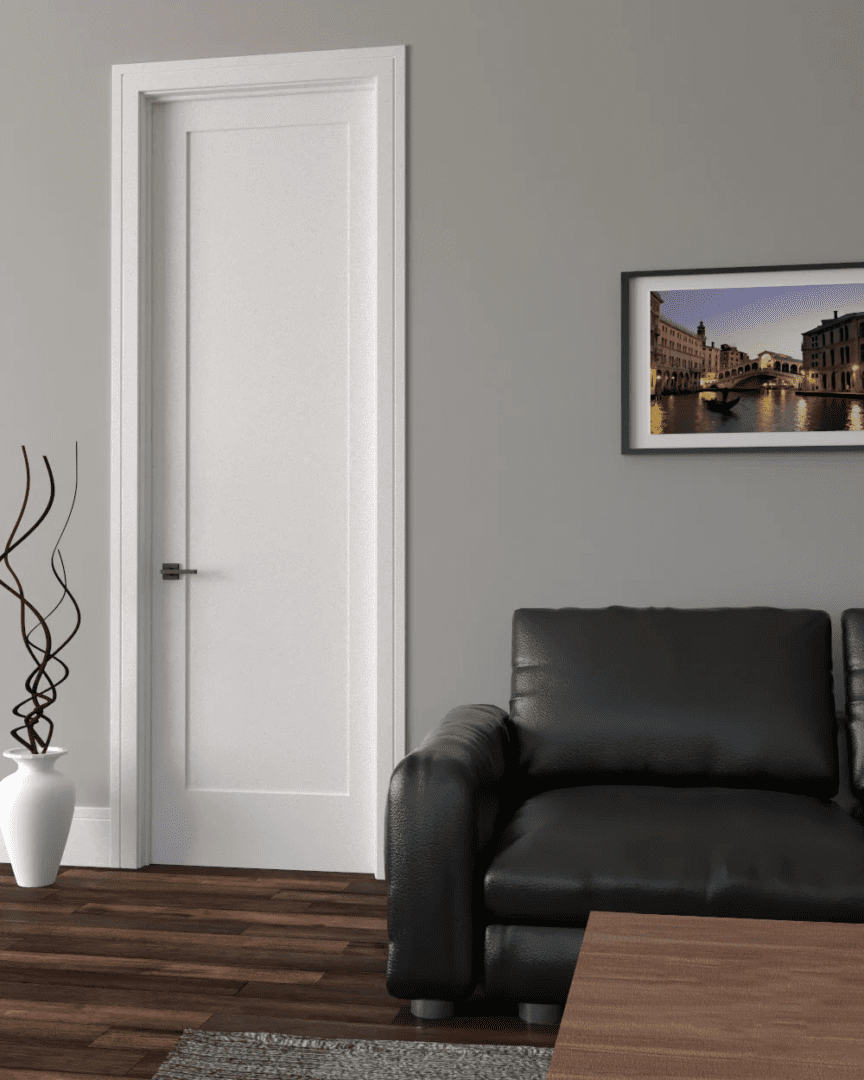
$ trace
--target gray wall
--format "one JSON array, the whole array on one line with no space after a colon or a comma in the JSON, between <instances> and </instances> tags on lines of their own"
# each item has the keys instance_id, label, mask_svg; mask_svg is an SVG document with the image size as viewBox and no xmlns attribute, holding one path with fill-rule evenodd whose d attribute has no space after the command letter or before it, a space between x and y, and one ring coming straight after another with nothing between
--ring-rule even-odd
<instances>
[{"instance_id":1,"label":"gray wall","mask_svg":"<svg viewBox=\"0 0 864 1080\"><path fill-rule=\"evenodd\" d=\"M0 540L8 535L24 487L19 445L51 457L69 505L72 445L79 439L82 487L64 553L86 622L68 651L73 676L59 692L57 743L73 748L66 770L78 783L80 805L108 802L110 65L116 63L393 44L409 45L408 676L410 749L455 705L475 700L507 704L510 618L518 605L766 604L823 607L833 616L862 602L862 458L855 453L622 457L619 448L619 286L621 270L859 260L863 257L862 3L787 0L225 0L4 0L0 9L0 463ZM11 708L26 670L11 596L0 595L0 707Z\"/></svg>"}]
</instances>

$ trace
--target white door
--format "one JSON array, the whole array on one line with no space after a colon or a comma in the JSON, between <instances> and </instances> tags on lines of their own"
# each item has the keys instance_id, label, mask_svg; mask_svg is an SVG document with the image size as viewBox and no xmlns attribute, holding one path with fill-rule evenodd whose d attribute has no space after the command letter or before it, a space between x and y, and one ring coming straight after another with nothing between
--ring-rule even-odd
<instances>
[{"instance_id":1,"label":"white door","mask_svg":"<svg viewBox=\"0 0 864 1080\"><path fill-rule=\"evenodd\" d=\"M375 493L376 397L376 145L373 89L360 83L236 97L162 101L152 112L152 308L153 558L151 859L154 863L373 872L376 865ZM159 577L162 562L197 571L171 581Z\"/></svg>"}]
</instances>

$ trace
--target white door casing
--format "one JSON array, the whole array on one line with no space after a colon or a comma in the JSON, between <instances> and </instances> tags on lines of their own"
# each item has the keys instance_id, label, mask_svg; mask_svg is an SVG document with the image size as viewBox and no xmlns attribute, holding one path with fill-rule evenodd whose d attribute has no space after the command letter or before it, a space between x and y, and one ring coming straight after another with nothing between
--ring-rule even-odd
<instances>
[{"instance_id":1,"label":"white door casing","mask_svg":"<svg viewBox=\"0 0 864 1080\"><path fill-rule=\"evenodd\" d=\"M241 830L206 823L240 820L254 802L277 823L292 803L314 802L336 836L344 834L351 816L365 818L339 855L319 844L322 869L344 856L343 868L383 870L383 830L387 783L404 745L404 53L395 48L121 66L114 69L112 496L112 863L132 867L151 862L150 824L153 819L158 860L187 861L170 842L173 818L186 819L187 834L205 839L190 861L229 865L231 844L247 845ZM302 159L309 174L306 189L293 191L284 216L274 202L273 174ZM246 419L268 399L278 409L245 434L226 409L226 394ZM160 562L204 562L193 582L162 582ZM161 432L188 422L190 437L163 457ZM330 387L324 397L303 390L303 364ZM342 461L316 432L328 429L349 446ZM332 273L347 254L348 301L340 314L343 285ZM301 615L290 602L302 582L313 601ZM252 676L245 685L221 677L232 661ZM187 700L191 703L179 729L159 726ZM220 221L218 207L236 204L239 192L247 193L242 212ZM311 855L285 852L269 862L298 858L297 868L316 869ZM329 547L339 572L327 574L315 550ZM258 284L233 272L237 266L258 266L264 267ZM173 743L182 766L166 773L165 747ZM237 716L237 729L212 727L212 715ZM182 179L165 183L166 165L182 159ZM348 374L333 363L347 334ZM269 676L286 651L300 664ZM304 317L322 332L297 336L297 321ZM256 318L231 318L231 299L245 314L257 305ZM300 296L300 307L278 309L281 295ZM313 708L316 737L299 738ZM161 246L160 237L179 230L183 244ZM302 519L283 505L286 500L307 507ZM267 521L259 510L270 500L278 509ZM251 625L248 612L261 608L263 625ZM293 355L280 355L280 336L292 343ZM279 847L276 826L261 848ZM309 485L309 465L327 482ZM245 865L269 864L253 851ZM232 361L247 350L244 371ZM362 798L365 758L369 797ZM186 513L187 464L191 505ZM344 162L354 167L346 186ZM151 804L151 780L160 785Z\"/></svg>"}]
</instances>

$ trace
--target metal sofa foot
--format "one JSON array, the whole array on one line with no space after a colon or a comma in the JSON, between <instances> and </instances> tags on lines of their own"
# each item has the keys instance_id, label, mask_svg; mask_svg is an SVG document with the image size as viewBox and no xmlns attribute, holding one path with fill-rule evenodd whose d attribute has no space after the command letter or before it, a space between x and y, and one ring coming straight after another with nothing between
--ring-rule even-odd
<instances>
[{"instance_id":1,"label":"metal sofa foot","mask_svg":"<svg viewBox=\"0 0 864 1080\"><path fill-rule=\"evenodd\" d=\"M410 1011L416 1017L429 1020L444 1019L453 1016L454 1010L453 1002L447 1000L425 999L411 999Z\"/></svg>"},{"instance_id":2,"label":"metal sofa foot","mask_svg":"<svg viewBox=\"0 0 864 1080\"><path fill-rule=\"evenodd\" d=\"M536 1025L559 1025L563 1010L561 1006L557 1004L531 1003L519 1002L518 1011L520 1019L527 1024Z\"/></svg>"}]
</instances>

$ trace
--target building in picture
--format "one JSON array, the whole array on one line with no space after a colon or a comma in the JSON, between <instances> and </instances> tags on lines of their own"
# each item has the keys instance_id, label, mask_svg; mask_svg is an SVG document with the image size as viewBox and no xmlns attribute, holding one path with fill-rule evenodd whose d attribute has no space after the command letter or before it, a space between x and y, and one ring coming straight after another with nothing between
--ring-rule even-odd
<instances>
[{"instance_id":1,"label":"building in picture","mask_svg":"<svg viewBox=\"0 0 864 1080\"><path fill-rule=\"evenodd\" d=\"M717 379L727 379L738 375L742 375L757 370L757 364L751 360L748 354L734 346L721 344L719 351Z\"/></svg>"},{"instance_id":2,"label":"building in picture","mask_svg":"<svg viewBox=\"0 0 864 1080\"><path fill-rule=\"evenodd\" d=\"M651 382L652 394L686 391L700 387L705 358L705 326L701 323L695 332L663 316L660 310L663 300L661 294L651 291Z\"/></svg>"},{"instance_id":3,"label":"building in picture","mask_svg":"<svg viewBox=\"0 0 864 1080\"><path fill-rule=\"evenodd\" d=\"M709 346L706 340L706 326L701 320L695 332L662 315L661 306L664 301L662 295L651 291L651 395L701 390L719 379L756 370L756 362L751 362L748 354L726 344L716 348L713 341Z\"/></svg>"},{"instance_id":4,"label":"building in picture","mask_svg":"<svg viewBox=\"0 0 864 1080\"><path fill-rule=\"evenodd\" d=\"M864 393L864 312L852 312L839 316L836 310L833 318L821 320L820 325L805 331L802 336L802 390L820 393Z\"/></svg>"},{"instance_id":5,"label":"building in picture","mask_svg":"<svg viewBox=\"0 0 864 1080\"><path fill-rule=\"evenodd\" d=\"M663 298L653 290L650 295L650 351L651 379L650 390L652 398L663 389L657 389L657 382L659 375L659 351L658 346L659 332L660 307L663 302Z\"/></svg>"},{"instance_id":6,"label":"building in picture","mask_svg":"<svg viewBox=\"0 0 864 1080\"><path fill-rule=\"evenodd\" d=\"M702 380L703 385L710 385L720 377L720 372L722 367L723 353L722 348L716 347L714 341L705 347L705 369L703 373Z\"/></svg>"}]
</instances>

